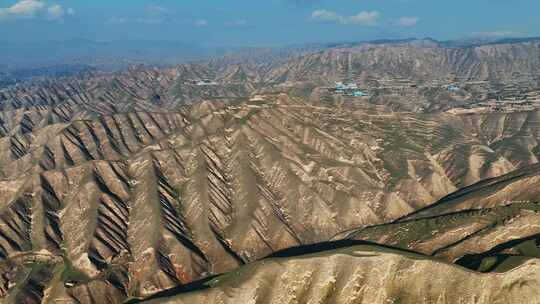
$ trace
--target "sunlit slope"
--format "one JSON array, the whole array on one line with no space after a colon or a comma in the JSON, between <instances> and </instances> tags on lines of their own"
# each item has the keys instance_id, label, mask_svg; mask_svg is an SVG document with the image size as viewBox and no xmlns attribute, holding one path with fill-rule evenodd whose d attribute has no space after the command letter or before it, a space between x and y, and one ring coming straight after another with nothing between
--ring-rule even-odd
<instances>
[{"instance_id":1,"label":"sunlit slope","mask_svg":"<svg viewBox=\"0 0 540 304\"><path fill-rule=\"evenodd\" d=\"M269 259L248 266L244 266L233 272L214 278L194 291L159 297L143 303L240 303L244 302L269 303L367 303L373 304L387 303L536 303L540 300L538 259L531 260L521 267L502 274L490 274L474 273L458 266L443 263L422 256L374 246L360 245L306 255Z\"/></svg>"},{"instance_id":2,"label":"sunlit slope","mask_svg":"<svg viewBox=\"0 0 540 304\"><path fill-rule=\"evenodd\" d=\"M463 188L422 209L416 211L392 223L350 230L336 235L335 239L349 238L374 242L430 255L475 269L486 271L496 270L505 265L502 270L518 266L523 260L540 256L537 245L540 235L540 227L537 223L540 215L539 194L539 165L535 164L496 178L484 180L471 186ZM512 266L505 262L514 261Z\"/></svg>"},{"instance_id":3,"label":"sunlit slope","mask_svg":"<svg viewBox=\"0 0 540 304\"><path fill-rule=\"evenodd\" d=\"M325 241L344 231L391 222L423 208L456 190L484 179L498 176L535 162L538 133L535 113L527 114L527 124L521 114L507 114L504 120L490 115L463 118L454 116L394 113L382 107L346 104L313 104L283 95L269 96L261 102L233 99L207 100L177 112L126 112L48 124L24 133L15 119L0 151L8 157L1 169L5 177L0 183L1 198L0 255L4 274L0 290L9 299L21 298L42 300L67 299L84 303L120 302L129 297L144 298L160 291L230 270L285 248ZM489 132L472 134L470 124L483 125L494 122L502 124L503 133ZM494 146L493 139L501 136L512 141L511 149L504 145ZM11 139L18 137L25 138L26 146ZM517 212L534 212L534 207Z\"/></svg>"}]
</instances>

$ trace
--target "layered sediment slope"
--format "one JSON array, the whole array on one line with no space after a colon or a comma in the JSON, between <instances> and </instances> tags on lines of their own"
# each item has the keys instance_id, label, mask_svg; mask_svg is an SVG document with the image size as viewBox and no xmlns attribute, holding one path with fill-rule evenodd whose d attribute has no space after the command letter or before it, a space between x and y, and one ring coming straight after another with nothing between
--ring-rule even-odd
<instances>
[{"instance_id":1,"label":"layered sediment slope","mask_svg":"<svg viewBox=\"0 0 540 304\"><path fill-rule=\"evenodd\" d=\"M343 68L332 60L346 51L329 50L321 54L304 55L292 61L283 58L269 63L250 61L244 65L219 62L185 65L169 69L136 68L115 74L96 74L8 87L0 91L0 298L6 303L121 303L130 299L145 299L164 291L237 269L264 269L265 263L242 267L281 250L330 240L357 239L424 254L418 270L456 273L449 282L460 285L462 276L470 275L469 283L484 286L480 294L468 290L463 301L505 299L520 294L535 297L523 290L537 283L530 277L538 256L538 160L540 153L540 115L538 111L460 115L395 112L391 101L386 107L367 100L345 102L339 98L322 101L310 99L301 94L264 94L252 99L250 94L273 91L284 83L310 81L322 69L329 75ZM366 68L393 75L394 70L419 75L442 62L451 62L440 73L463 69L462 75L483 78L473 55L459 67L460 52L481 52L477 50L417 50L424 58L427 52L455 53L453 61L435 57L411 72L411 63L401 55L408 47L391 47L380 50L361 48L345 62L367 61ZM402 265L404 284L415 278L421 282L428 278L410 266L410 255L377 253L380 260L339 253L326 255L328 269L342 272L351 264L362 272L367 265L386 276L396 269L382 267L384 262ZM494 68L512 71L512 62L530 53L536 44L486 51L482 58L508 57L510 61L498 60ZM436 291L447 292L442 283L430 294L403 294L405 301L412 302L416 296L431 299ZM266 285L261 290L261 298L278 299L284 295ZM191 81L212 76L219 84L214 86L198 86ZM315 290L290 281L293 295L305 288L307 300ZM287 268L271 266L275 271L255 271L261 275L278 275ZM228 295L235 299L252 294L242 289ZM368 285L390 276L370 277L366 271ZM329 56L328 63L321 62L308 56ZM437 263L434 259L467 267L472 273L454 265ZM373 300L360 286L357 295ZM327 292L329 299L341 298L339 293ZM525 65L536 66L534 57L527 59ZM242 284L260 284L242 277ZM404 285L388 293L393 298ZM356 277L345 272L343 281ZM301 266L309 269L321 260ZM479 274L512 270L504 274ZM313 280L325 280L322 274ZM218 297L218 290L208 291Z\"/></svg>"},{"instance_id":2,"label":"layered sediment slope","mask_svg":"<svg viewBox=\"0 0 540 304\"><path fill-rule=\"evenodd\" d=\"M231 270L286 248L325 241L344 231L396 221L426 207L459 188L513 171L519 166L528 166L538 161L532 148L538 145L536 113L507 113L505 119L488 115L463 118L454 116L396 113L379 106L344 104L323 105L308 103L281 93L256 102L234 99L222 99L198 103L179 112L129 112L71 121L23 132L15 129L10 137L20 136L26 139L27 147L5 140L3 153L12 157L3 167L0 251L2 262L2 294L7 300L62 301L86 303L121 302L129 298L145 298L161 291ZM465 131L470 125L503 124L500 129L481 136ZM535 218L536 206L532 204L523 208L513 207L501 214L522 214ZM492 144L502 137L509 142L518 137L523 146ZM56 131L40 138L45 127ZM499 218L496 209L492 214L478 216ZM459 258L470 252L461 252L451 257ZM488 238L495 246L498 239Z\"/></svg>"},{"instance_id":3,"label":"layered sediment slope","mask_svg":"<svg viewBox=\"0 0 540 304\"><path fill-rule=\"evenodd\" d=\"M540 227L537 223L540 210L538 199L539 165L535 164L499 177L488 179L457 191L428 206L390 223L355 229L338 234L333 239L341 239L345 238L370 241L394 247L421 253L459 264L478 271L504 271L516 266L531 258L539 257L538 244L540 240Z\"/></svg>"},{"instance_id":4,"label":"layered sediment slope","mask_svg":"<svg viewBox=\"0 0 540 304\"><path fill-rule=\"evenodd\" d=\"M538 303L540 299L540 291L536 288L540 285L539 264L538 259L532 259L520 267L505 273L496 273L484 274L470 271L458 266L447 264L421 256L375 246L361 245L301 256L268 259L215 278L199 287L199 290L174 295L160 296L143 303L173 303L177 304L200 303L340 303L364 303L368 304L397 303L486 303Z\"/></svg>"},{"instance_id":5,"label":"layered sediment slope","mask_svg":"<svg viewBox=\"0 0 540 304\"><path fill-rule=\"evenodd\" d=\"M335 48L305 55L299 58L292 59L273 69L267 77L276 81L285 78L292 81L310 79L325 82L339 79L347 74L366 75L392 75L421 80L438 79L453 74L462 77L481 80L494 79L510 79L515 73L532 74L538 72L540 62L537 56L540 45L537 41L529 43L484 45L474 47L454 48L447 48L436 46L420 47L408 44L400 45L371 45L348 48Z\"/></svg>"}]
</instances>

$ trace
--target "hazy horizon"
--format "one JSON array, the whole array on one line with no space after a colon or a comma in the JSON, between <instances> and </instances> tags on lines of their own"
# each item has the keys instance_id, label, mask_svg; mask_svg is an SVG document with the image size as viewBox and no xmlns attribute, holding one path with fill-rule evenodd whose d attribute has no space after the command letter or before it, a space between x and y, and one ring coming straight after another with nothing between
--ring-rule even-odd
<instances>
[{"instance_id":1,"label":"hazy horizon","mask_svg":"<svg viewBox=\"0 0 540 304\"><path fill-rule=\"evenodd\" d=\"M494 41L507 38L540 36L540 19L536 16L540 3L530 0L478 0L473 3L462 0L441 3L427 0L342 0L338 1L318 0L222 1L190 1L184 2L164 0L105 1L31 0L5 0L0 2L0 34L3 38L0 47L2 69L37 67L58 64L86 64L103 67L122 66L126 63L174 64L207 58L243 48L275 48L391 40L431 38L440 41L464 40Z\"/></svg>"}]
</instances>

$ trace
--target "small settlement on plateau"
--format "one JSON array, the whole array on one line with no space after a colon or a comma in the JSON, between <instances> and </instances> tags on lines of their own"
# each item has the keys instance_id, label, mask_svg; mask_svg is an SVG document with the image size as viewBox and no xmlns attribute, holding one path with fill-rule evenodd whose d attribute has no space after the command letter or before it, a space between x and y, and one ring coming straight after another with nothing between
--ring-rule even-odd
<instances>
[{"instance_id":1,"label":"small settlement on plateau","mask_svg":"<svg viewBox=\"0 0 540 304\"><path fill-rule=\"evenodd\" d=\"M352 83L336 82L335 87L331 88L329 88L329 91L336 94L346 96L359 97L363 97L368 96L368 94L361 90L356 83Z\"/></svg>"}]
</instances>

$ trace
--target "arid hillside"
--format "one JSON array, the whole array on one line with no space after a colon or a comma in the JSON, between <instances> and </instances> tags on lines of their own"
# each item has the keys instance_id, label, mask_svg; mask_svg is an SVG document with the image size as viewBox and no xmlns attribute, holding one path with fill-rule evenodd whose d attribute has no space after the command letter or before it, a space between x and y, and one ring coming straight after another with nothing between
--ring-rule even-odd
<instances>
[{"instance_id":1,"label":"arid hillside","mask_svg":"<svg viewBox=\"0 0 540 304\"><path fill-rule=\"evenodd\" d=\"M237 303L241 299L272 303L315 301L323 303L383 303L388 302L419 303L521 303L520 298L538 299L537 277L539 200L540 113L536 110L456 115L450 113L397 110L392 100L381 101L368 98L323 97L317 93L347 67L357 72L370 71L370 77L399 74L418 79L454 74L480 79L495 77L500 81L516 71L537 73L537 43L460 48L418 47L409 45L332 49L319 53L254 57L241 64L230 58L163 69L136 67L117 73L96 73L9 86L0 91L0 297L4 303L113 303L166 299L180 303ZM337 244L339 248L318 248L316 244ZM428 273L442 274L433 280ZM404 292L416 283L414 291Z\"/></svg>"},{"instance_id":2,"label":"arid hillside","mask_svg":"<svg viewBox=\"0 0 540 304\"><path fill-rule=\"evenodd\" d=\"M176 304L199 303L238 303L250 300L260 303L348 303L405 303L409 304L426 303L537 303L540 299L538 291L534 287L539 285L538 270L538 261L529 261L521 267L502 273L482 274L415 254L369 245L354 245L345 248L330 250L299 256L291 256L266 259L248 266L241 267L235 272L215 278L190 290L186 290L176 295L159 295L143 303L172 303Z\"/></svg>"}]
</instances>

